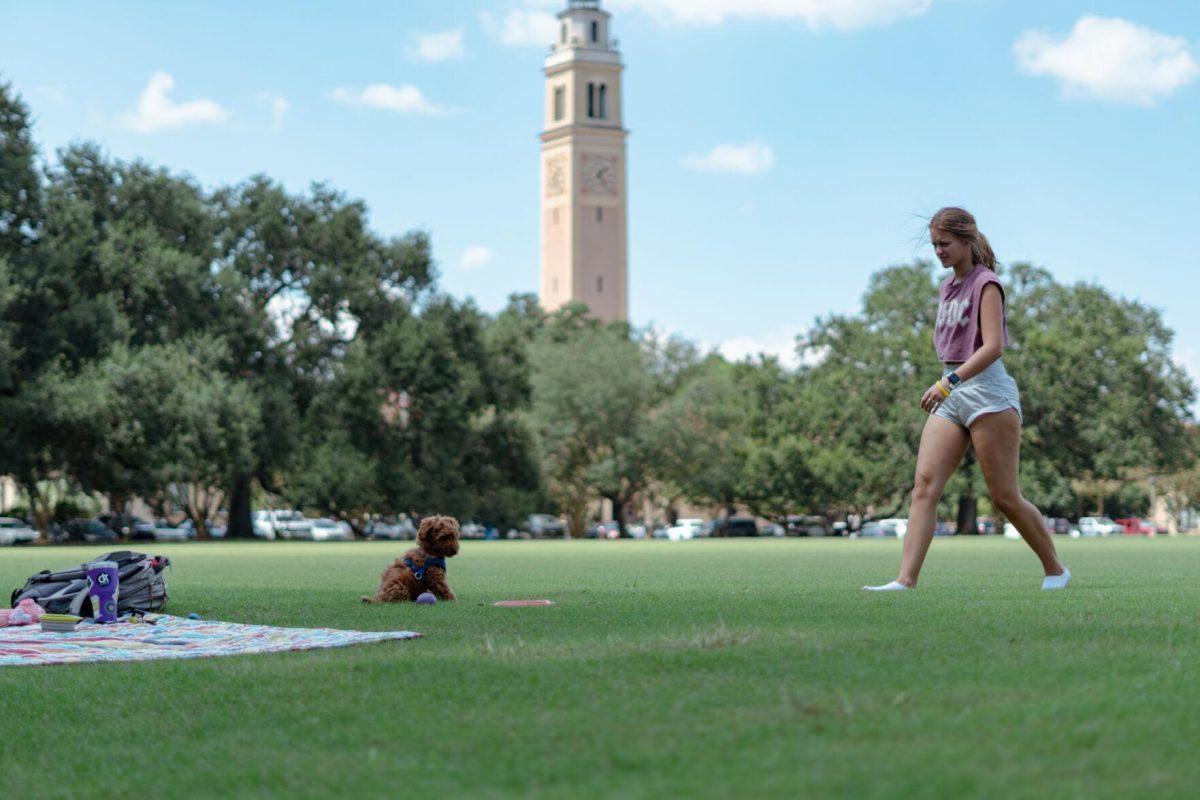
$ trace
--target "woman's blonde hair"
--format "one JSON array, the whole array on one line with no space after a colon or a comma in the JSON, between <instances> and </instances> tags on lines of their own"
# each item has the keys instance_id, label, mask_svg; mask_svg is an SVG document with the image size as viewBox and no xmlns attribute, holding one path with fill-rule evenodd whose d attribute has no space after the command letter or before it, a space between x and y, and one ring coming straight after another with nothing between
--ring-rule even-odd
<instances>
[{"instance_id":1,"label":"woman's blonde hair","mask_svg":"<svg viewBox=\"0 0 1200 800\"><path fill-rule=\"evenodd\" d=\"M995 271L996 257L986 236L979 231L975 218L967 210L957 207L944 207L936 212L930 220L929 225L930 230L937 230L957 237L970 244L973 263L981 263L991 270Z\"/></svg>"}]
</instances>

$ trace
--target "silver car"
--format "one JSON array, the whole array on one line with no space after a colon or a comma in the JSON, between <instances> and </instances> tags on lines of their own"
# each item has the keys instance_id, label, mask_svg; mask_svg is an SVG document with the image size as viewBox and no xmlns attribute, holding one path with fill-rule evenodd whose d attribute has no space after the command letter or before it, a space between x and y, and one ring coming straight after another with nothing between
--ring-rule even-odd
<instances>
[{"instance_id":1,"label":"silver car","mask_svg":"<svg viewBox=\"0 0 1200 800\"><path fill-rule=\"evenodd\" d=\"M0 546L30 543L36 541L38 537L38 532L19 519L4 517L0 517Z\"/></svg>"},{"instance_id":2,"label":"silver car","mask_svg":"<svg viewBox=\"0 0 1200 800\"><path fill-rule=\"evenodd\" d=\"M353 531L347 523L325 518L320 518L311 521L310 536L313 541L351 541L353 537Z\"/></svg>"},{"instance_id":3,"label":"silver car","mask_svg":"<svg viewBox=\"0 0 1200 800\"><path fill-rule=\"evenodd\" d=\"M1078 523L1078 528L1081 535L1086 537L1103 536L1120 533L1123 528L1108 517L1082 517Z\"/></svg>"},{"instance_id":4,"label":"silver car","mask_svg":"<svg viewBox=\"0 0 1200 800\"><path fill-rule=\"evenodd\" d=\"M188 532L185 528L178 527L165 520L159 520L155 522L153 534L154 540L159 542L172 541L187 541L189 538Z\"/></svg>"}]
</instances>

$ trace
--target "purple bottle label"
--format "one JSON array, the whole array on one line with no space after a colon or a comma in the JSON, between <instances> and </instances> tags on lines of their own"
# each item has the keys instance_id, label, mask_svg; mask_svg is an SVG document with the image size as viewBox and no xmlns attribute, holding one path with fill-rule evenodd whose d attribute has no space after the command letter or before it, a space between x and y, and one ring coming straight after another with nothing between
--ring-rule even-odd
<instances>
[{"instance_id":1,"label":"purple bottle label","mask_svg":"<svg viewBox=\"0 0 1200 800\"><path fill-rule=\"evenodd\" d=\"M118 622L117 603L119 595L119 575L116 563L109 561L91 562L85 567L90 586L89 593L93 611L93 616L98 623Z\"/></svg>"}]
</instances>

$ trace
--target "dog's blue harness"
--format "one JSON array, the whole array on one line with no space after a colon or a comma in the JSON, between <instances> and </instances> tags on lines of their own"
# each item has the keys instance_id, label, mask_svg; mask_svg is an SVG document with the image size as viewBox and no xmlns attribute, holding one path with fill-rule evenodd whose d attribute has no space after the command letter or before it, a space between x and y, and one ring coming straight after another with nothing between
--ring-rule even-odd
<instances>
[{"instance_id":1,"label":"dog's blue harness","mask_svg":"<svg viewBox=\"0 0 1200 800\"><path fill-rule=\"evenodd\" d=\"M426 570L432 567L436 567L446 570L446 562L444 557L427 558L422 566L418 567L415 563L412 558L406 557L403 562L413 573L415 578L419 581L423 581Z\"/></svg>"}]
</instances>

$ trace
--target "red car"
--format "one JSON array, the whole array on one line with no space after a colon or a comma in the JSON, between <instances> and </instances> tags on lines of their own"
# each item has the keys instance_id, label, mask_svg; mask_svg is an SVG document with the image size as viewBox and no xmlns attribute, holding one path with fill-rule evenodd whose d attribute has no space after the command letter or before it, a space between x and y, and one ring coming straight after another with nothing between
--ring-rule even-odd
<instances>
[{"instance_id":1,"label":"red car","mask_svg":"<svg viewBox=\"0 0 1200 800\"><path fill-rule=\"evenodd\" d=\"M1151 522L1137 518L1122 518L1114 521L1121 525L1125 534L1136 535L1155 535L1157 531L1155 527Z\"/></svg>"}]
</instances>

